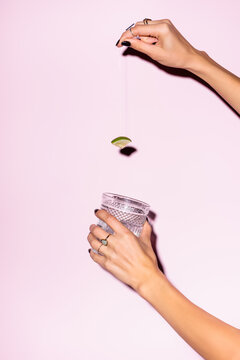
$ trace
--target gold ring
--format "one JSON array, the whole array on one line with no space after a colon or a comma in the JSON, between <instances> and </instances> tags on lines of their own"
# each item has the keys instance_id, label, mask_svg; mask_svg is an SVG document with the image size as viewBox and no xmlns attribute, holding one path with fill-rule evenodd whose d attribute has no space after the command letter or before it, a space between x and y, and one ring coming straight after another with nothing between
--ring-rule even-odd
<instances>
[{"instance_id":1,"label":"gold ring","mask_svg":"<svg viewBox=\"0 0 240 360\"><path fill-rule=\"evenodd\" d=\"M143 20L144 25L148 25L148 21L152 21L152 19L146 18Z\"/></svg>"},{"instance_id":2,"label":"gold ring","mask_svg":"<svg viewBox=\"0 0 240 360\"><path fill-rule=\"evenodd\" d=\"M108 240L107 240L111 234L108 234L106 238L99 241L101 241L103 243L101 244L107 246L108 244Z\"/></svg>"}]
</instances>

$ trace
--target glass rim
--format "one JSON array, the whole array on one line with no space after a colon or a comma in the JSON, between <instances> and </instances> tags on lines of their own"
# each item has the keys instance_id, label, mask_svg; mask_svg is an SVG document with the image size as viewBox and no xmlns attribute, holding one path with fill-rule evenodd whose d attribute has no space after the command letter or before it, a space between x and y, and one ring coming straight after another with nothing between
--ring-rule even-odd
<instances>
[{"instance_id":1,"label":"glass rim","mask_svg":"<svg viewBox=\"0 0 240 360\"><path fill-rule=\"evenodd\" d=\"M128 196L118 194L109 192L104 192L103 194L102 192L102 197L107 196L105 197L113 198L115 196L123 198L118 200L120 201L124 201L125 200L132 201L139 205L141 208L144 207L145 207L146 211L148 208L148 210L150 209L150 205L145 202L142 201L134 198L132 198Z\"/></svg>"}]
</instances>

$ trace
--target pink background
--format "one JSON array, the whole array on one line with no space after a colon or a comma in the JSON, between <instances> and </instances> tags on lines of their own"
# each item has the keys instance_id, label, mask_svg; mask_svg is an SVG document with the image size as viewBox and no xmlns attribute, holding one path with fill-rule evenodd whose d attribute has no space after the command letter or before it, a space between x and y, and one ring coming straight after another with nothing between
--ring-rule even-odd
<instances>
[{"instance_id":1,"label":"pink background","mask_svg":"<svg viewBox=\"0 0 240 360\"><path fill-rule=\"evenodd\" d=\"M89 225L95 221L93 210L99 206L102 191L110 191L138 198L149 203L156 214L154 229L158 237L157 248L168 277L190 299L216 316L237 327L240 323L239 303L240 199L240 119L212 91L193 79L169 74L137 56L121 56L123 50L116 49L115 44L123 30L133 22L148 17L157 18L169 18L194 46L207 52L218 62L236 74L239 70L239 54L235 46L239 41L239 4L237 0L223 1L170 1L166 2L137 0L116 2L108 0L99 1L55 0L33 1L1 0L0 5L0 41L1 45L0 68L1 125L0 144L1 173L0 180L0 278L1 282L0 311L0 359L5 360L62 360L89 359L94 360L199 359L199 355L189 348L147 303L95 264L89 257L87 237ZM128 157L122 155L109 143L113 138L122 134L131 137L138 151Z\"/></svg>"}]
</instances>

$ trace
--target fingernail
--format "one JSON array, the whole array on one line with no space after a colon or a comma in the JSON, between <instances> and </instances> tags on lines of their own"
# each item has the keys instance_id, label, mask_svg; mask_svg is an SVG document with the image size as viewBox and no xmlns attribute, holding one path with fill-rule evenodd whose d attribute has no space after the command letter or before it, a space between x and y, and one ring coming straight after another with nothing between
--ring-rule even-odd
<instances>
[{"instance_id":1,"label":"fingernail","mask_svg":"<svg viewBox=\"0 0 240 360\"><path fill-rule=\"evenodd\" d=\"M121 45L126 46L131 46L131 43L128 41L123 41L121 44Z\"/></svg>"},{"instance_id":2,"label":"fingernail","mask_svg":"<svg viewBox=\"0 0 240 360\"><path fill-rule=\"evenodd\" d=\"M100 209L95 209L94 212L96 215L96 212Z\"/></svg>"},{"instance_id":3,"label":"fingernail","mask_svg":"<svg viewBox=\"0 0 240 360\"><path fill-rule=\"evenodd\" d=\"M146 217L146 220L149 224L149 220L148 217Z\"/></svg>"},{"instance_id":4,"label":"fingernail","mask_svg":"<svg viewBox=\"0 0 240 360\"><path fill-rule=\"evenodd\" d=\"M119 39L116 44L116 47L119 43L120 39Z\"/></svg>"},{"instance_id":5,"label":"fingernail","mask_svg":"<svg viewBox=\"0 0 240 360\"><path fill-rule=\"evenodd\" d=\"M158 42L154 42L154 43L151 44L154 45Z\"/></svg>"},{"instance_id":6,"label":"fingernail","mask_svg":"<svg viewBox=\"0 0 240 360\"><path fill-rule=\"evenodd\" d=\"M89 254L91 251L91 249L88 249Z\"/></svg>"},{"instance_id":7,"label":"fingernail","mask_svg":"<svg viewBox=\"0 0 240 360\"><path fill-rule=\"evenodd\" d=\"M128 27L127 26L126 31L133 27L135 24L134 23L132 24Z\"/></svg>"}]
</instances>

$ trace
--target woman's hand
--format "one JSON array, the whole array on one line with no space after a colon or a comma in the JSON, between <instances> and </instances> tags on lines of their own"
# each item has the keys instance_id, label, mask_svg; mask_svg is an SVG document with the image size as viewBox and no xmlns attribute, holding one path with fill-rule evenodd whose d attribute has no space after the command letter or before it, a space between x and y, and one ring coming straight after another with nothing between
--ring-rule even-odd
<instances>
[{"instance_id":1,"label":"woman's hand","mask_svg":"<svg viewBox=\"0 0 240 360\"><path fill-rule=\"evenodd\" d=\"M97 251L101 244L100 253L103 255L95 254L91 249L90 254L93 260L111 273L117 278L130 286L134 289L154 307L157 311L178 333L182 338L206 360L211 360L240 359L240 352L239 348L240 340L240 330L233 327L219 320L192 303L177 290L158 269L157 260L152 248L150 240L151 231L151 227L146 221L140 238L138 238L118 221L117 219L103 210L98 210L96 216L109 225L115 233L109 237L107 246L102 245L98 239L105 239L109 234L100 227L95 225L91 225L88 240L93 249Z\"/></svg>"},{"instance_id":2,"label":"woman's hand","mask_svg":"<svg viewBox=\"0 0 240 360\"><path fill-rule=\"evenodd\" d=\"M211 86L234 109L240 114L240 78L225 69L209 57L206 52L200 51L194 48L179 32L169 20L165 19L166 20L149 21L148 25L143 24L143 22L139 22L133 27L123 33L116 45L119 47L124 46L130 46L134 49L146 54L154 60L166 66L185 69L191 72L201 78Z\"/></svg>"},{"instance_id":3,"label":"woman's hand","mask_svg":"<svg viewBox=\"0 0 240 360\"><path fill-rule=\"evenodd\" d=\"M101 245L100 255L95 253L91 250L90 255L93 260L117 278L139 292L143 286L147 283L149 278L155 274L160 273L157 263L157 259L151 245L151 227L147 221L145 222L141 236L138 238L115 218L104 210L98 210L95 215L107 224L115 233L108 238L108 246ZM91 225L88 240L92 248L97 251L102 243L97 239L105 239L109 234L100 227L95 225Z\"/></svg>"},{"instance_id":4,"label":"woman's hand","mask_svg":"<svg viewBox=\"0 0 240 360\"><path fill-rule=\"evenodd\" d=\"M137 22L135 26L123 33L117 44L118 47L124 46L130 46L136 50L144 53L156 61L167 66L186 69L190 68L195 60L196 55L201 53L193 47L180 33L171 22L169 19L165 19L163 20L149 21L148 25L144 25L143 22Z\"/></svg>"}]
</instances>

